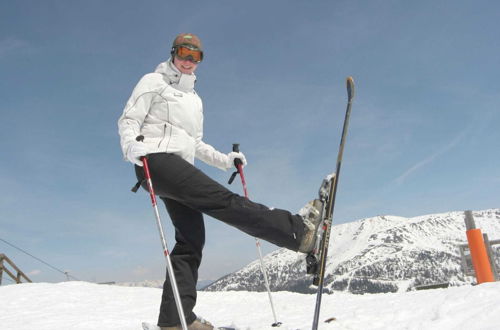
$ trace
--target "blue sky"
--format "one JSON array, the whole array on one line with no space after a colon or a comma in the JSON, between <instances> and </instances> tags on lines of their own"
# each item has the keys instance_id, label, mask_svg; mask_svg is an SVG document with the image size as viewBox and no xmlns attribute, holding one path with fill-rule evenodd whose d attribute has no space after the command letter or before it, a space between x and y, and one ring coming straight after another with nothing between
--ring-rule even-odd
<instances>
[{"instance_id":1,"label":"blue sky","mask_svg":"<svg viewBox=\"0 0 500 330\"><path fill-rule=\"evenodd\" d=\"M498 208L500 191L499 151L500 45L500 5L497 1L204 1L19 1L0 2L0 136L1 142L0 175L3 191L0 201L0 237L80 279L91 281L131 281L164 277L164 261L149 199L145 191L134 195L129 190L135 182L132 166L122 160L116 122L131 92L140 77L168 58L171 41L180 31L198 34L204 43L205 59L197 71L197 90L204 101L206 142L227 153L232 143L239 142L249 162L245 170L250 198L267 205L297 211L306 202L314 197L322 177L334 170L346 101L345 78L353 75L357 88L333 221L337 224L383 214L412 216L456 210ZM210 280L237 269L257 257L253 238L207 217L207 244L199 277ZM0 241L0 249L36 281L64 281L64 276ZM225 183L230 174L197 162L198 166L217 181ZM168 215L161 210L171 248L173 243ZM242 192L238 180L230 188ZM265 253L276 247L264 244Z\"/></svg>"}]
</instances>

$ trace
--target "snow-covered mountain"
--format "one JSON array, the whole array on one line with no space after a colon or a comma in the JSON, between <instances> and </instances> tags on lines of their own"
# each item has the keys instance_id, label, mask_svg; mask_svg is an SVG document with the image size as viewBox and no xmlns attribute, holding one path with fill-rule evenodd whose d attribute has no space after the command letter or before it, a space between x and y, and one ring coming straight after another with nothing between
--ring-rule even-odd
<instances>
[{"instance_id":1,"label":"snow-covered mountain","mask_svg":"<svg viewBox=\"0 0 500 330\"><path fill-rule=\"evenodd\" d=\"M136 282L119 282L115 285L130 287L140 287L159 288L163 288L163 285L165 280L163 279L161 280L147 280ZM198 291L206 287L214 282L214 280L198 280L197 287Z\"/></svg>"},{"instance_id":2,"label":"snow-covered mountain","mask_svg":"<svg viewBox=\"0 0 500 330\"><path fill-rule=\"evenodd\" d=\"M140 287L159 288L163 288L163 286L164 280L143 280L145 281L133 282L120 282L116 283L116 285L128 287Z\"/></svg>"},{"instance_id":3,"label":"snow-covered mountain","mask_svg":"<svg viewBox=\"0 0 500 330\"><path fill-rule=\"evenodd\" d=\"M446 282L452 285L459 285L474 282L474 277L465 276L461 266L461 260L458 245L466 242L464 212L449 212L408 218L393 216L379 216L334 226L332 230L325 280L325 292L340 291L348 291L352 293L372 293L406 291L420 285L434 284ZM284 290L305 293L315 292L316 287L311 286L312 278L305 274L305 266L304 255L280 248L264 257L272 291ZM259 261L256 260L240 270L222 278L205 289L209 291L227 291L234 290L265 291ZM490 239L500 239L500 208L473 212L477 227L482 229L482 233L487 233Z\"/></svg>"}]
</instances>

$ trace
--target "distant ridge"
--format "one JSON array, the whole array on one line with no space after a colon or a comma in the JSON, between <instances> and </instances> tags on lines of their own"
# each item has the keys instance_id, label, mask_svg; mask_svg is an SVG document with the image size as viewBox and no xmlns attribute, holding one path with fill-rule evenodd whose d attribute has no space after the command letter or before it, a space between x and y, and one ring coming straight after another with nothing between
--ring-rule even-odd
<instances>
[{"instance_id":1,"label":"distant ridge","mask_svg":"<svg viewBox=\"0 0 500 330\"><path fill-rule=\"evenodd\" d=\"M122 282L116 283L116 285L130 287L142 287L159 288L163 288L163 286L164 280L144 280L146 281L130 282ZM214 280L199 280L197 284L197 289L199 290L203 289L208 286L214 282Z\"/></svg>"},{"instance_id":2,"label":"distant ridge","mask_svg":"<svg viewBox=\"0 0 500 330\"><path fill-rule=\"evenodd\" d=\"M163 286L164 280L143 280L145 281L131 282L120 282L116 283L116 285L130 287L143 287L158 288L162 288Z\"/></svg>"}]
</instances>

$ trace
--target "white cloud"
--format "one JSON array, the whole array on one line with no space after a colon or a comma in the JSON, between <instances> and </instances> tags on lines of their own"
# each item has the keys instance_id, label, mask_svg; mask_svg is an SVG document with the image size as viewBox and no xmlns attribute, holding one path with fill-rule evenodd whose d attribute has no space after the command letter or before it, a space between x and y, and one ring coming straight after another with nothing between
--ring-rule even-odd
<instances>
[{"instance_id":1,"label":"white cloud","mask_svg":"<svg viewBox=\"0 0 500 330\"><path fill-rule=\"evenodd\" d=\"M42 273L42 271L38 269L35 269L27 273L28 276L34 276L38 275Z\"/></svg>"},{"instance_id":2,"label":"white cloud","mask_svg":"<svg viewBox=\"0 0 500 330\"><path fill-rule=\"evenodd\" d=\"M398 184L402 184L406 179L408 177L415 172L426 165L430 164L432 162L437 158L444 154L450 150L454 147L462 140L465 135L465 131L460 132L455 138L435 152L431 154L427 157L419 161L412 166L408 169L402 174L393 181Z\"/></svg>"},{"instance_id":3,"label":"white cloud","mask_svg":"<svg viewBox=\"0 0 500 330\"><path fill-rule=\"evenodd\" d=\"M145 267L141 265L137 265L132 271L133 275L138 276L144 276L151 273L151 269Z\"/></svg>"},{"instance_id":4,"label":"white cloud","mask_svg":"<svg viewBox=\"0 0 500 330\"><path fill-rule=\"evenodd\" d=\"M24 49L28 47L28 43L26 41L18 39L10 38L8 39L0 40L0 58L5 55L9 53L20 49Z\"/></svg>"}]
</instances>

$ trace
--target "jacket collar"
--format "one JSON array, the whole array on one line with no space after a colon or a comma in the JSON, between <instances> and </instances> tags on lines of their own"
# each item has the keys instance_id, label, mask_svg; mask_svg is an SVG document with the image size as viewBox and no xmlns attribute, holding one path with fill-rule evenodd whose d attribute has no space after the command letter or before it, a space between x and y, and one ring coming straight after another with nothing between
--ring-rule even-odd
<instances>
[{"instance_id":1,"label":"jacket collar","mask_svg":"<svg viewBox=\"0 0 500 330\"><path fill-rule=\"evenodd\" d=\"M172 62L170 57L166 62L160 63L154 71L162 74L169 85L181 91L186 92L193 92L196 80L196 76L193 74L184 74L179 71Z\"/></svg>"}]
</instances>

